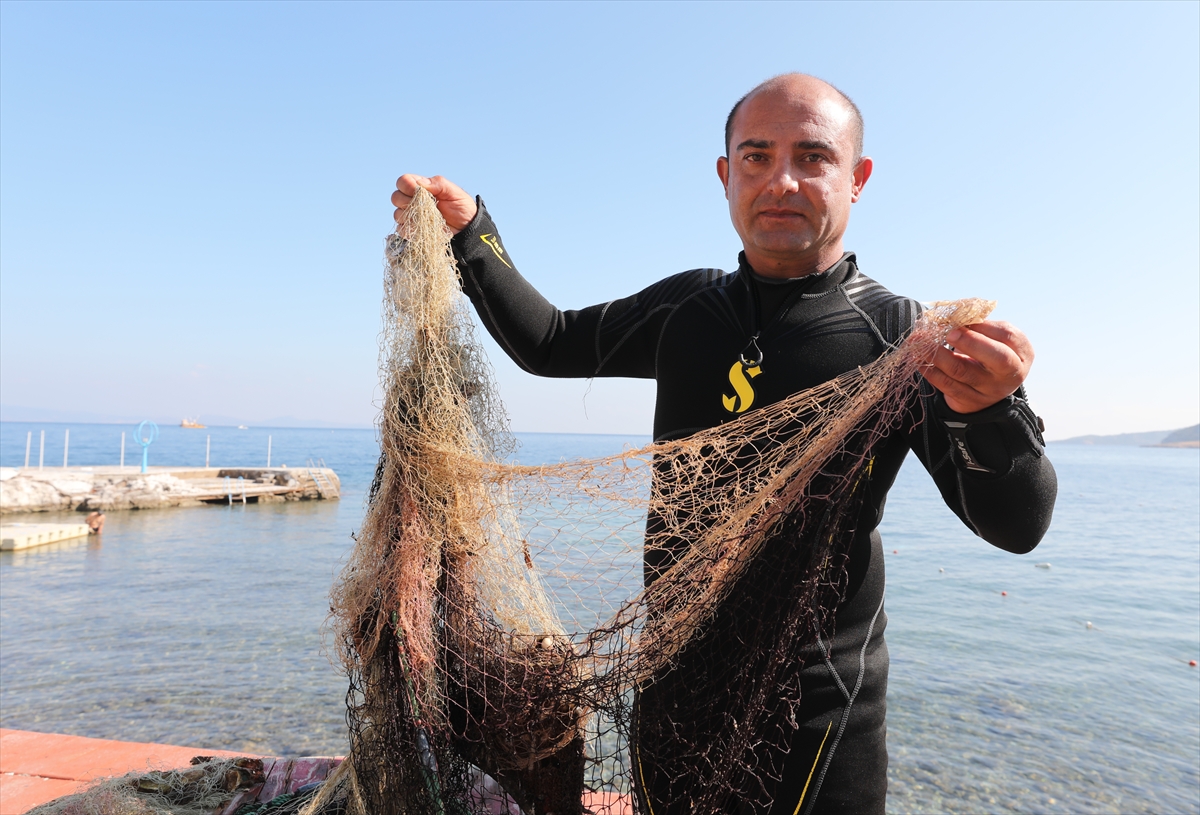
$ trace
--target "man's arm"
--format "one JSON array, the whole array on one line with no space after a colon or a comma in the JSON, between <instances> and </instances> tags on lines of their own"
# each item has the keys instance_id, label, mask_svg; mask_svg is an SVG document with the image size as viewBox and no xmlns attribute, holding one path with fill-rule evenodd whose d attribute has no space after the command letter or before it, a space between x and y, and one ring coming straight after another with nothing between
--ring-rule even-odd
<instances>
[{"instance_id":1,"label":"man's arm","mask_svg":"<svg viewBox=\"0 0 1200 815\"><path fill-rule=\"evenodd\" d=\"M605 328L618 325L614 317L634 315L639 307L638 295L574 311L562 311L545 299L518 271L481 199L472 198L456 185L439 176L428 178L406 174L397 181L397 190L392 196L396 220L401 222L418 186L428 189L438 201L438 207L454 235L451 242L464 289L489 333L516 363L530 373L552 377L620 376L649 378L653 376L653 343L647 338L652 328L644 321L624 320L632 329L619 333Z\"/></svg>"},{"instance_id":2,"label":"man's arm","mask_svg":"<svg viewBox=\"0 0 1200 815\"><path fill-rule=\"evenodd\" d=\"M1034 414L1025 397L1023 388L981 411L963 415L951 409L944 395L923 382L920 402L921 422L910 432L910 445L932 476L947 506L976 534L997 547L1022 555L1038 545L1050 524L1057 491L1056 472L1044 452L1041 420Z\"/></svg>"},{"instance_id":3,"label":"man's arm","mask_svg":"<svg viewBox=\"0 0 1200 815\"><path fill-rule=\"evenodd\" d=\"M1039 543L1049 525L1056 493L1056 475L1045 455L1041 423L1028 404L1022 384L1033 358L1032 346L1023 334L1008 324L988 322L950 333L954 348L943 348L927 370L913 399L903 435L906 442L932 476L947 506L975 533L997 547L1016 553L1027 553ZM903 341L922 309L917 301L876 293L867 304L867 314L885 347L896 347Z\"/></svg>"},{"instance_id":4,"label":"man's arm","mask_svg":"<svg viewBox=\"0 0 1200 815\"><path fill-rule=\"evenodd\" d=\"M652 368L641 371L612 366L601 372L600 339L601 323L610 304L598 304L579 310L560 310L548 301L517 271L483 202L479 200L476 216L451 241L465 294L470 298L482 322L494 339L519 366L531 373L547 377L644 376L652 375Z\"/></svg>"},{"instance_id":5,"label":"man's arm","mask_svg":"<svg viewBox=\"0 0 1200 815\"><path fill-rule=\"evenodd\" d=\"M1049 526L1057 491L1056 473L1044 453L1043 424L1028 404L1023 386L1034 359L1033 345L1021 330L1005 322L989 321L953 330L925 373L921 399L925 419L911 445L934 478L948 506L980 537L1014 554L1029 552L1039 543Z\"/></svg>"}]
</instances>

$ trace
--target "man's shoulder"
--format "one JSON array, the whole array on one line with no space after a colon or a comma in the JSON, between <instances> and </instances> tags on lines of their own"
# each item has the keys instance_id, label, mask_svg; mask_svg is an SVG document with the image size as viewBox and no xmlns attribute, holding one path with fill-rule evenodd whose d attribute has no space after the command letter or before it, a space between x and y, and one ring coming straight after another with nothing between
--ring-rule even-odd
<instances>
[{"instance_id":1,"label":"man's shoulder","mask_svg":"<svg viewBox=\"0 0 1200 815\"><path fill-rule=\"evenodd\" d=\"M659 285L671 283L694 286L702 288L717 287L722 287L731 282L734 276L719 268L696 268L680 272L662 279L653 285Z\"/></svg>"},{"instance_id":2,"label":"man's shoulder","mask_svg":"<svg viewBox=\"0 0 1200 815\"><path fill-rule=\"evenodd\" d=\"M854 274L841 286L853 305L870 321L886 344L895 345L909 333L922 310L921 304L915 299L895 294L880 283L856 269Z\"/></svg>"},{"instance_id":3,"label":"man's shoulder","mask_svg":"<svg viewBox=\"0 0 1200 815\"><path fill-rule=\"evenodd\" d=\"M657 281L633 295L606 303L601 316L600 331L603 336L626 338L632 331L650 325L652 331L661 331L663 325L684 303L708 292L722 292L736 276L715 268L697 268L678 273Z\"/></svg>"},{"instance_id":4,"label":"man's shoulder","mask_svg":"<svg viewBox=\"0 0 1200 815\"><path fill-rule=\"evenodd\" d=\"M721 290L728 286L736 276L717 268L697 268L681 272L662 279L650 285L636 295L637 301L644 308L653 308L660 305L677 304L690 297L701 292Z\"/></svg>"},{"instance_id":5,"label":"man's shoulder","mask_svg":"<svg viewBox=\"0 0 1200 815\"><path fill-rule=\"evenodd\" d=\"M848 295L861 307L865 305L872 305L878 302L887 302L897 300L903 300L913 303L917 303L914 299L895 294L878 281L856 268L842 285Z\"/></svg>"}]
</instances>

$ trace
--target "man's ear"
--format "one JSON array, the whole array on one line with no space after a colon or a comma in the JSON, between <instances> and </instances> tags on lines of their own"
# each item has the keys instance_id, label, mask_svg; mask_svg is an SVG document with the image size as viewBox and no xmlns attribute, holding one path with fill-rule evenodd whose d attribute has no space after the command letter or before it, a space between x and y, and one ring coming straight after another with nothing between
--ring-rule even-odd
<instances>
[{"instance_id":1,"label":"man's ear","mask_svg":"<svg viewBox=\"0 0 1200 815\"><path fill-rule=\"evenodd\" d=\"M725 193L726 200L728 197L728 189L729 165L727 157L722 156L717 159L716 166L717 173L722 183Z\"/></svg>"},{"instance_id":2,"label":"man's ear","mask_svg":"<svg viewBox=\"0 0 1200 815\"><path fill-rule=\"evenodd\" d=\"M859 199L863 189L871 175L873 170L873 160L869 157L865 156L860 159L853 172L853 180L852 203L856 203Z\"/></svg>"}]
</instances>

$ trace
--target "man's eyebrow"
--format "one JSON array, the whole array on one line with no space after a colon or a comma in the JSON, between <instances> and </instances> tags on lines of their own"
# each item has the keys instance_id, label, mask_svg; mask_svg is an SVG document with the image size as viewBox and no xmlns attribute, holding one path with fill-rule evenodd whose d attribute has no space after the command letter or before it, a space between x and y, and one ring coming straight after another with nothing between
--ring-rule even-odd
<instances>
[{"instance_id":1,"label":"man's eyebrow","mask_svg":"<svg viewBox=\"0 0 1200 815\"><path fill-rule=\"evenodd\" d=\"M806 140L794 143L794 149L817 150L834 151L834 146L830 143L818 140ZM737 152L746 149L767 149L775 147L776 143L772 140L756 139L748 139L737 145Z\"/></svg>"}]
</instances>

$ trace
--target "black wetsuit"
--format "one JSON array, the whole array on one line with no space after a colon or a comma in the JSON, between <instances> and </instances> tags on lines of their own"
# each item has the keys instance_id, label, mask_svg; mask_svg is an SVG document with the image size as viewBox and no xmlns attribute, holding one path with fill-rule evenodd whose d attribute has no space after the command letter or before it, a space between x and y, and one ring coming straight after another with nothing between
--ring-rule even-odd
<instances>
[{"instance_id":1,"label":"black wetsuit","mask_svg":"<svg viewBox=\"0 0 1200 815\"><path fill-rule=\"evenodd\" d=\"M921 308L914 301L896 296L858 271L854 254L848 254L829 271L781 283L754 274L742 256L735 274L702 268L667 277L634 295L576 311L559 311L517 273L481 200L477 217L452 240L464 287L488 331L519 366L542 377L649 377L657 380L654 439L677 439L735 418L738 413L774 402L873 361L905 336ZM1032 550L1048 527L1056 492L1056 475L1044 455L1040 424L1020 392L979 414L953 415L931 388L913 403L906 421L877 446L850 553L846 597L837 609L835 635L812 649L796 676L803 693L795 728L787 723L789 748L766 773L766 788L747 793L732 809L763 811L754 801L772 800L771 813L883 813L886 789L885 701L888 657L883 635L884 564L878 527L887 493L909 449L915 452L936 483L947 505L972 531L994 545L1017 554ZM634 744L640 806L656 815L681 812L683 792L672 787L668 758L639 764ZM686 705L690 687L665 680L643 692L638 705ZM734 383L739 358L761 353L760 374ZM711 665L727 655L709 653L705 670L721 672ZM657 570L647 563L648 581Z\"/></svg>"}]
</instances>

